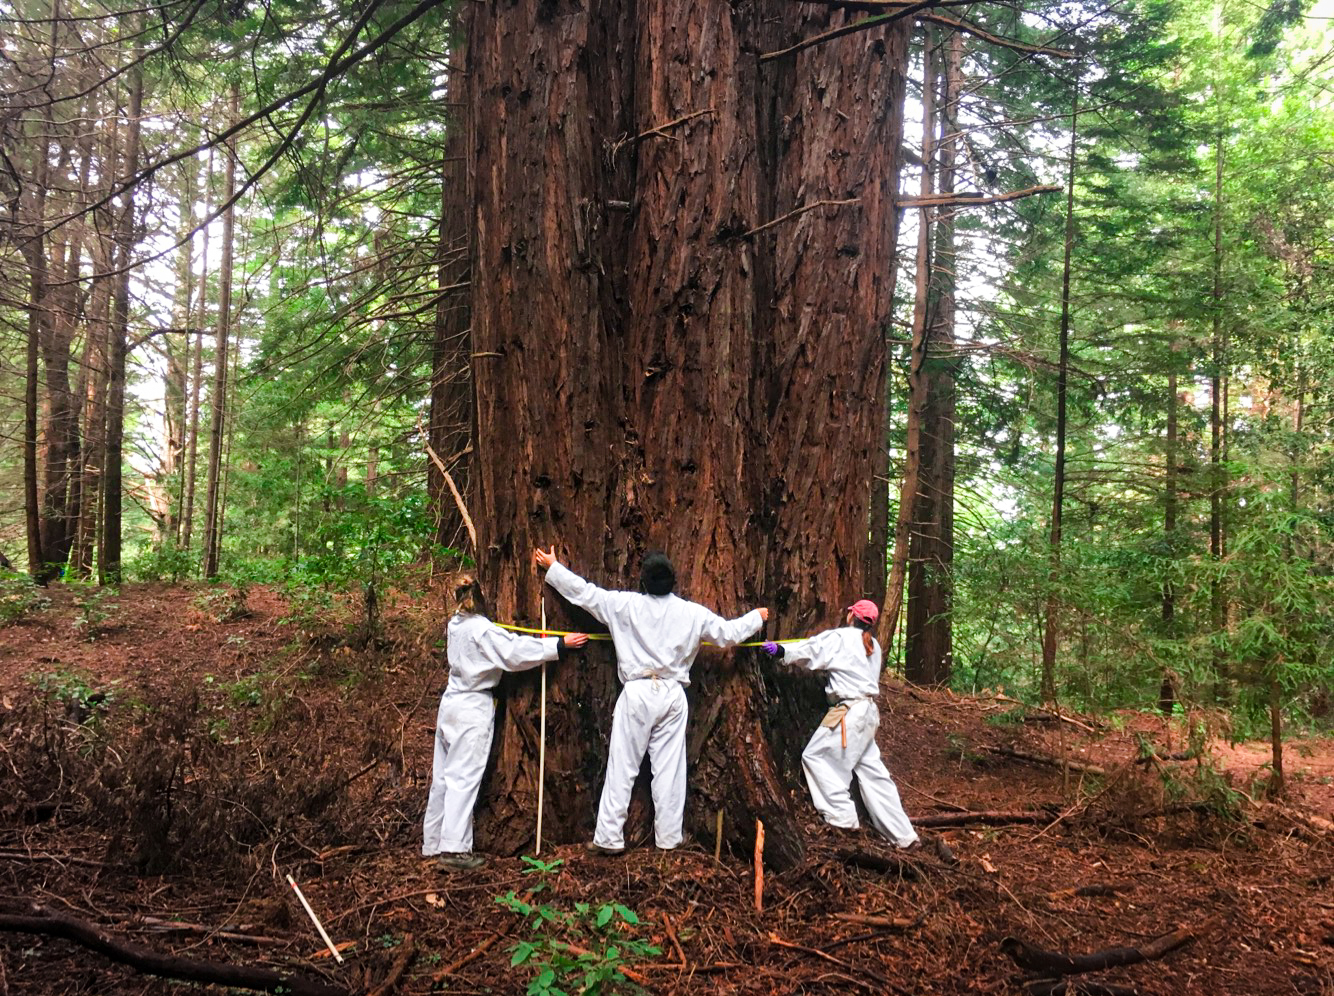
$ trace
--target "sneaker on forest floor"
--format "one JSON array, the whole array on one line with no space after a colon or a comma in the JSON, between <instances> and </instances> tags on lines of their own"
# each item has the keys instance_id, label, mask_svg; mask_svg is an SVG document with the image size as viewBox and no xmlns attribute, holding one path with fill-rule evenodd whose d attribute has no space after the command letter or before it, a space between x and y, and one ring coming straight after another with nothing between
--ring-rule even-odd
<instances>
[{"instance_id":1,"label":"sneaker on forest floor","mask_svg":"<svg viewBox=\"0 0 1334 996\"><path fill-rule=\"evenodd\" d=\"M605 847L594 842L590 842L585 845L585 850L590 854L604 856L622 856L625 852L624 847L620 848L613 848Z\"/></svg>"},{"instance_id":2,"label":"sneaker on forest floor","mask_svg":"<svg viewBox=\"0 0 1334 996\"><path fill-rule=\"evenodd\" d=\"M436 861L437 867L443 870L474 870L485 865L487 861L484 857L471 852L446 853L437 857Z\"/></svg>"}]
</instances>

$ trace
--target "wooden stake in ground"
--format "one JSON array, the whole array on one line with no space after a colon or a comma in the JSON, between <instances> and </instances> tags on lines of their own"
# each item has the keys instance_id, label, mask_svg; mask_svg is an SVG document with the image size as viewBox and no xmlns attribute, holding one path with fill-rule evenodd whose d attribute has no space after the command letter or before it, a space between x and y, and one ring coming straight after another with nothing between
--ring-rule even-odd
<instances>
[{"instance_id":1,"label":"wooden stake in ground","mask_svg":"<svg viewBox=\"0 0 1334 996\"><path fill-rule=\"evenodd\" d=\"M763 892L764 878L763 861L764 839L764 825L762 820L756 819L756 834L754 856L755 873L754 884L754 897L755 907L758 912L763 912Z\"/></svg>"},{"instance_id":2,"label":"wooden stake in ground","mask_svg":"<svg viewBox=\"0 0 1334 996\"><path fill-rule=\"evenodd\" d=\"M716 814L715 837L715 851L714 855L715 861L720 861L723 832L724 815L724 811L721 807Z\"/></svg>"},{"instance_id":3,"label":"wooden stake in ground","mask_svg":"<svg viewBox=\"0 0 1334 996\"><path fill-rule=\"evenodd\" d=\"M539 765L539 774L535 854L540 857L542 841L542 828L544 797L547 687L547 665L544 661L541 666ZM543 639L547 636L546 629L545 597L541 601L541 626Z\"/></svg>"},{"instance_id":4,"label":"wooden stake in ground","mask_svg":"<svg viewBox=\"0 0 1334 996\"><path fill-rule=\"evenodd\" d=\"M344 964L344 959L330 938L308 901L291 875L287 874L286 879L294 891L301 903L332 955L339 964Z\"/></svg>"}]
</instances>

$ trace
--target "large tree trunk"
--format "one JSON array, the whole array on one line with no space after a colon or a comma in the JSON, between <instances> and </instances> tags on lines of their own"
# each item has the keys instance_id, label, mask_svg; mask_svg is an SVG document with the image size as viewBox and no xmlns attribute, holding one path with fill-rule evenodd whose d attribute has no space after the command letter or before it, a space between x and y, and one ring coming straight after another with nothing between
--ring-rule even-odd
<instances>
[{"instance_id":1,"label":"large tree trunk","mask_svg":"<svg viewBox=\"0 0 1334 996\"><path fill-rule=\"evenodd\" d=\"M936 215L930 272L929 323L921 372L922 400L918 438L918 470L908 542L908 596L905 632L905 677L917 684L948 685L952 670L952 632L955 397L955 303L956 269L954 208L945 207ZM939 194L953 194L959 127L958 106L962 57L962 36L955 31L944 40L939 94Z\"/></svg>"},{"instance_id":2,"label":"large tree trunk","mask_svg":"<svg viewBox=\"0 0 1334 996\"><path fill-rule=\"evenodd\" d=\"M898 122L905 56L903 27L895 26L762 65L753 54L844 22L847 14L775 2L739 8L712 0L648 0L632 7L603 0L557 15L539 0L522 0L506 9L473 7L468 60L474 178L472 309L476 417L474 482L480 565L499 617L537 620L540 582L529 561L533 545L555 542L564 561L602 585L633 588L644 549L665 548L676 561L681 593L731 616L772 596L777 628L793 633L833 622L836 610L860 592L871 449L878 443L883 328L889 313ZM779 696L788 723L772 730L772 683L752 655L704 651L695 669L689 754L694 768L688 825L702 834L722 806L734 842L748 838L757 816L766 820L767 857L786 865L803 853L790 808L794 755L818 713L801 711L802 695ZM556 841L588 834L601 784L616 681L609 653L597 648L593 666L563 668L552 677L548 724L548 828ZM536 678L507 682L480 842L501 851L517 851L531 836L536 750ZM546 596L551 624L590 622L573 617ZM645 829L642 807L634 807L628 837ZM840 299L815 312L816 288ZM856 203L794 213L823 199Z\"/></svg>"},{"instance_id":3,"label":"large tree trunk","mask_svg":"<svg viewBox=\"0 0 1334 996\"><path fill-rule=\"evenodd\" d=\"M221 537L220 492L227 394L228 354L228 337L231 320L231 309L235 206L230 203L235 195L236 156L234 140L228 142L224 169L223 222L219 285L214 387L213 387L205 518L204 548L202 573L206 577L214 577L218 572ZM239 115L239 85L233 82L231 93L229 121L236 121Z\"/></svg>"}]
</instances>

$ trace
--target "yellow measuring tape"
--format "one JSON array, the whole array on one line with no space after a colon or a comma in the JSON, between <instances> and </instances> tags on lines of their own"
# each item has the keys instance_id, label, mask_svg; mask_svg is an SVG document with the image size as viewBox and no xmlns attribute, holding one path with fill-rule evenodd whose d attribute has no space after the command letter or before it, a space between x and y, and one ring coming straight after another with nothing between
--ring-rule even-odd
<instances>
[{"instance_id":1,"label":"yellow measuring tape","mask_svg":"<svg viewBox=\"0 0 1334 996\"><path fill-rule=\"evenodd\" d=\"M495 623L500 627L510 631L548 637L571 635L571 631L543 630L502 623ZM587 635L589 640L599 640L604 641L611 640L611 635L604 633L592 633ZM746 647L756 647L763 646L766 641L753 641L736 644L735 646ZM787 644L801 642L798 638L772 641L781 644ZM708 646L716 646L705 641L701 645Z\"/></svg>"}]
</instances>

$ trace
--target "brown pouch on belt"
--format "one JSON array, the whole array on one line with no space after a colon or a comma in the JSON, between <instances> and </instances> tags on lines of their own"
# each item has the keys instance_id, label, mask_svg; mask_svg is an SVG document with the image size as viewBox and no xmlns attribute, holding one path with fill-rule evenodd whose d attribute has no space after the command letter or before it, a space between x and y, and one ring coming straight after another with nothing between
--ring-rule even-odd
<instances>
[{"instance_id":1,"label":"brown pouch on belt","mask_svg":"<svg viewBox=\"0 0 1334 996\"><path fill-rule=\"evenodd\" d=\"M823 728L832 729L840 725L849 710L848 705L836 705L827 711L820 725Z\"/></svg>"}]
</instances>

